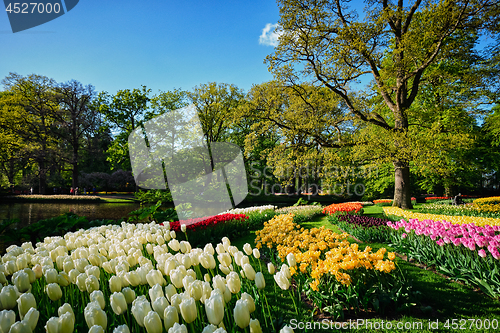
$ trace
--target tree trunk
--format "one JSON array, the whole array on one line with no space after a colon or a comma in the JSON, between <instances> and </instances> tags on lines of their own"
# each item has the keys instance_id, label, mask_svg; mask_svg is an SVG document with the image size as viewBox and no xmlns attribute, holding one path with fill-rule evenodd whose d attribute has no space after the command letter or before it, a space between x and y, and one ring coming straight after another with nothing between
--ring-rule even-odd
<instances>
[{"instance_id":1,"label":"tree trunk","mask_svg":"<svg viewBox=\"0 0 500 333\"><path fill-rule=\"evenodd\" d=\"M46 190L46 172L45 161L41 162L39 162L39 194L45 194Z\"/></svg>"},{"instance_id":2,"label":"tree trunk","mask_svg":"<svg viewBox=\"0 0 500 333\"><path fill-rule=\"evenodd\" d=\"M403 209L412 209L410 185L410 175L409 162L399 160L394 162L395 172L395 187L393 205L395 207L399 207Z\"/></svg>"},{"instance_id":3,"label":"tree trunk","mask_svg":"<svg viewBox=\"0 0 500 333\"><path fill-rule=\"evenodd\" d=\"M73 164L72 177L72 187L74 188L78 187L78 175L79 177L78 162L79 158L78 157L78 152L77 148L75 148L73 153L72 166Z\"/></svg>"}]
</instances>

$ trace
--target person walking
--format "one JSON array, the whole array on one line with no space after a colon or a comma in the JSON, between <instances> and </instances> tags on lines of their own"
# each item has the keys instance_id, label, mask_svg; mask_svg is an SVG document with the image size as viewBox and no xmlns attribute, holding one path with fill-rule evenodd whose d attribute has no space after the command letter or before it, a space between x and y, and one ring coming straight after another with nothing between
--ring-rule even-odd
<instances>
[{"instance_id":1,"label":"person walking","mask_svg":"<svg viewBox=\"0 0 500 333\"><path fill-rule=\"evenodd\" d=\"M74 194L74 190L72 186L70 189L70 195L73 195Z\"/></svg>"}]
</instances>

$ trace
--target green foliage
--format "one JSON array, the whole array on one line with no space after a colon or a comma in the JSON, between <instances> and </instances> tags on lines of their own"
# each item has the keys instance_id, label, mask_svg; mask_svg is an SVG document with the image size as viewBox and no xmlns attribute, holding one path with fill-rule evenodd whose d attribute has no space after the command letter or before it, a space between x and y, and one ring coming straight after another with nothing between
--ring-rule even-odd
<instances>
[{"instance_id":1,"label":"green foliage","mask_svg":"<svg viewBox=\"0 0 500 333\"><path fill-rule=\"evenodd\" d=\"M159 201L156 204L151 206L138 209L133 211L129 213L130 217L128 218L128 222L138 222L148 220L148 221L152 221L153 220L153 216L158 210L162 203L163 202Z\"/></svg>"},{"instance_id":2,"label":"green foliage","mask_svg":"<svg viewBox=\"0 0 500 333\"><path fill-rule=\"evenodd\" d=\"M159 201L166 202L172 202L173 200L170 191L161 190L157 189L158 190L146 190L148 191L138 190L140 191L134 193L135 198L143 203L155 203Z\"/></svg>"}]
</instances>

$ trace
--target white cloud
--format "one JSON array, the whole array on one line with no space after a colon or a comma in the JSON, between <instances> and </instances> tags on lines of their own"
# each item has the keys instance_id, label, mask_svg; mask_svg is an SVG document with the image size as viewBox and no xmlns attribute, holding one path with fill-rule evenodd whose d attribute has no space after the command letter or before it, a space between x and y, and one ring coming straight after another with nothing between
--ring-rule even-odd
<instances>
[{"instance_id":1,"label":"white cloud","mask_svg":"<svg viewBox=\"0 0 500 333\"><path fill-rule=\"evenodd\" d=\"M259 38L259 44L261 44L271 46L278 46L279 42L278 39L282 32L279 28L279 24L275 24L267 23L265 27L262 31L262 33Z\"/></svg>"}]
</instances>

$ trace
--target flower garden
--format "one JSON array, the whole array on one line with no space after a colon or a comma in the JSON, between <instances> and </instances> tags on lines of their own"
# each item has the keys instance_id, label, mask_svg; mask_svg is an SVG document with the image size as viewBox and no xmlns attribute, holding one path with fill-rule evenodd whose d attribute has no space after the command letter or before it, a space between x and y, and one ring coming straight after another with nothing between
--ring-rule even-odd
<instances>
[{"instance_id":1,"label":"flower garden","mask_svg":"<svg viewBox=\"0 0 500 333\"><path fill-rule=\"evenodd\" d=\"M314 323L344 323L351 320L413 320L428 321L436 310L421 300L427 296L415 287L409 261L420 263L454 281L459 281L469 293L495 304L500 296L499 270L500 215L494 218L500 198L478 199L470 206L475 208L429 204L420 206L420 212L355 202L318 206L293 206L289 207L261 206L232 210L206 219L141 223L94 224L89 227L48 235L36 243L27 241L7 247L0 268L0 332L278 332L314 332L322 329ZM293 319L309 323L310 327L293 325ZM478 216L459 213L471 208ZM369 215L377 209L384 212L377 217Z\"/></svg>"}]
</instances>

